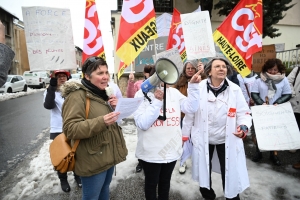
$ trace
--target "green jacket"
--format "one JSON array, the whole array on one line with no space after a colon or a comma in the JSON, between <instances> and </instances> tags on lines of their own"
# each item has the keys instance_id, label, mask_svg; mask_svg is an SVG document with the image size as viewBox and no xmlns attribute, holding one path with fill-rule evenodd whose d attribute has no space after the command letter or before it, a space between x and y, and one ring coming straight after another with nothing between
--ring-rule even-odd
<instances>
[{"instance_id":1,"label":"green jacket","mask_svg":"<svg viewBox=\"0 0 300 200\"><path fill-rule=\"evenodd\" d=\"M104 122L103 116L111 112L107 102L100 98L90 91L79 82L77 81L67 81L61 88L62 95L65 99L62 109L63 125L63 132L66 134L67 138L72 140L71 144L73 145L75 140L80 139L80 142L77 148L75 156L76 163L75 164L75 173L80 176L91 176L100 173L125 160L128 153L123 135L121 129L116 122L112 125L106 126ZM90 106L88 118L87 120L85 114L86 102L86 97L90 98Z\"/></svg>"}]
</instances>

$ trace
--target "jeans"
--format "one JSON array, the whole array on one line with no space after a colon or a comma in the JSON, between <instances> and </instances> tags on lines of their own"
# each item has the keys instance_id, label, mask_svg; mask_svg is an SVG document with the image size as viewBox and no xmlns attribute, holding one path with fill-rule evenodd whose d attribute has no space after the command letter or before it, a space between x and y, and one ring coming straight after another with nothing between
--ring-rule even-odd
<instances>
[{"instance_id":1,"label":"jeans","mask_svg":"<svg viewBox=\"0 0 300 200\"><path fill-rule=\"evenodd\" d=\"M174 161L170 163L151 163L140 160L141 161L145 176L145 194L146 200L155 200L157 199L156 194L156 190L158 185L158 200L168 200L169 198L170 182L172 173L174 169L176 162L177 161Z\"/></svg>"},{"instance_id":2,"label":"jeans","mask_svg":"<svg viewBox=\"0 0 300 200\"><path fill-rule=\"evenodd\" d=\"M114 170L114 166L109 169L101 173L92 176L86 177L81 177L82 185L82 200L109 200L109 186L112 179L112 177Z\"/></svg>"}]
</instances>

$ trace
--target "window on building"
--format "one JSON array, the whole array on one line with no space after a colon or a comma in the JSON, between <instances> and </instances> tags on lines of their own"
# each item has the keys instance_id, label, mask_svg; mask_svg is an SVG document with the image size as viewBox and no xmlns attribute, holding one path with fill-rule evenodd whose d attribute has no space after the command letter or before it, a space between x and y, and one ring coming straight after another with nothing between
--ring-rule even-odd
<instances>
[{"instance_id":1,"label":"window on building","mask_svg":"<svg viewBox=\"0 0 300 200\"><path fill-rule=\"evenodd\" d=\"M155 11L156 12L167 12L172 13L173 11L173 0L153 0ZM118 11L121 11L122 9L123 0L118 0Z\"/></svg>"},{"instance_id":2,"label":"window on building","mask_svg":"<svg viewBox=\"0 0 300 200\"><path fill-rule=\"evenodd\" d=\"M10 30L9 23L6 21L2 21L2 23L5 27L5 35L10 35Z\"/></svg>"}]
</instances>

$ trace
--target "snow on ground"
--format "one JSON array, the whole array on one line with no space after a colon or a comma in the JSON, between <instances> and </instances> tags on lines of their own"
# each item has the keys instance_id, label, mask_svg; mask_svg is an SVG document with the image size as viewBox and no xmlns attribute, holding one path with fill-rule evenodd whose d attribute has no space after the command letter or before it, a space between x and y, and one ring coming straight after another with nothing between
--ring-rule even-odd
<instances>
[{"instance_id":1,"label":"snow on ground","mask_svg":"<svg viewBox=\"0 0 300 200\"><path fill-rule=\"evenodd\" d=\"M0 101L5 101L5 100L17 98L23 96L29 95L40 91L44 91L45 89L46 88L39 89L35 89L29 88L28 87L27 92L23 92L11 93L0 93Z\"/></svg>"},{"instance_id":2,"label":"snow on ground","mask_svg":"<svg viewBox=\"0 0 300 200\"><path fill-rule=\"evenodd\" d=\"M65 193L61 190L59 180L56 174L53 170L49 156L49 147L51 140L46 141L36 157L31 161L29 166L26 171L19 171L16 175L16 183L9 194L4 197L4 200L21 199L39 199L41 196L61 193ZM270 165L266 164L262 164L258 165L250 160L247 159L247 164L250 181L250 187L241 194L242 199L253 199L268 200L273 199L274 191L277 187L284 188L289 199L296 199L293 197L300 197L300 185L299 180L289 175L273 171ZM137 162L135 155L136 142L137 142L136 128L133 122L130 121L123 124L122 127L128 150L127 160L117 165L117 171L116 176L114 176L110 187L113 191L117 186L119 181L137 176L135 169ZM184 175L178 174L179 163L178 161L173 172L171 183L171 190L180 193L185 199L190 200L199 199L199 187L197 183L192 180L191 169L191 160L187 160L188 169ZM217 197L223 197L221 178L219 174L213 173L212 177L213 187L216 193ZM69 171L69 183L73 189L76 185L73 177ZM293 170L291 167L285 170Z\"/></svg>"}]
</instances>

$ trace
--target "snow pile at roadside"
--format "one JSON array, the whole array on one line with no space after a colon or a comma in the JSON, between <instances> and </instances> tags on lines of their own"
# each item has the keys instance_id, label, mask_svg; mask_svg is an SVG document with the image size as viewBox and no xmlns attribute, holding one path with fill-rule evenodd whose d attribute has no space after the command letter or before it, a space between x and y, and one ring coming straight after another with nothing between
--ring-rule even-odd
<instances>
[{"instance_id":1,"label":"snow pile at roadside","mask_svg":"<svg viewBox=\"0 0 300 200\"><path fill-rule=\"evenodd\" d=\"M33 89L29 88L28 87L27 92L23 92L11 93L4 93L0 94L0 101L5 101L5 100L17 98L23 96L29 95L40 91L44 91L45 89L46 88L38 89Z\"/></svg>"}]
</instances>

